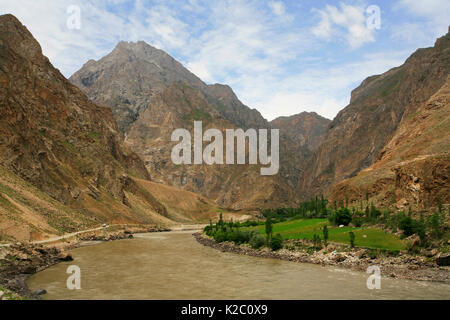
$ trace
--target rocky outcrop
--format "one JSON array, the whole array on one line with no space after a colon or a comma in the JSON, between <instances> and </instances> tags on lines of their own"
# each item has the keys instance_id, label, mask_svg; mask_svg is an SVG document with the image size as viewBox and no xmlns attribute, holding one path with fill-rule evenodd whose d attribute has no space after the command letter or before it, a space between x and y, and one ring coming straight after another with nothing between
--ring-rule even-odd
<instances>
[{"instance_id":1,"label":"rocky outcrop","mask_svg":"<svg viewBox=\"0 0 450 320\"><path fill-rule=\"evenodd\" d=\"M41 47L28 30L13 15L1 15L0 20L0 219L0 241L13 239L24 240L34 240L90 228L106 222L110 224L115 223L171 224L166 206L154 197L150 188L154 186L136 181L148 181L150 176L141 158L124 144L116 121L110 108L95 104L78 88L67 80L42 53ZM178 63L173 60L166 62L176 69ZM125 49L122 43L115 54L120 54ZM157 62L161 53L155 53ZM186 73L186 77L195 77ZM210 206L209 211L216 211ZM134 56L139 57L139 51Z\"/></svg>"},{"instance_id":2,"label":"rocky outcrop","mask_svg":"<svg viewBox=\"0 0 450 320\"><path fill-rule=\"evenodd\" d=\"M366 183L362 176L367 176L371 186L376 180L382 183L388 179L395 181L394 173L376 169L387 162L398 164L407 159L411 160L418 156L434 154L449 150L448 140L449 130L448 123L448 95L439 90L447 85L450 66L450 35L449 34L437 40L434 47L418 50L401 66L390 70L384 74L367 78L358 88L353 91L350 104L339 113L330 125L324 141L315 154L314 158L300 182L300 188L311 194L329 193L334 184L356 176L361 171L361 175L352 186L358 188ZM332 193L343 187L338 184Z\"/></svg>"},{"instance_id":3,"label":"rocky outcrop","mask_svg":"<svg viewBox=\"0 0 450 320\"><path fill-rule=\"evenodd\" d=\"M39 245L16 244L6 248L0 248L0 286L4 287L18 294L22 297L32 298L36 299L39 294L38 292L33 293L28 288L25 281L30 275L43 270L50 266L63 261L73 261L72 256L64 250L53 247L46 247Z\"/></svg>"},{"instance_id":4,"label":"rocky outcrop","mask_svg":"<svg viewBox=\"0 0 450 320\"><path fill-rule=\"evenodd\" d=\"M349 198L350 202L363 200L367 189L372 201L384 206L393 206L397 209L403 209L409 207L421 210L425 209L436 208L439 200L446 204L450 203L450 191L449 187L450 173L449 169L450 149L450 75L443 86L424 103L419 106L414 114L404 118L392 138L380 153L379 159L368 168L360 172L353 178L344 180L333 187L331 193L331 200L343 201L345 197Z\"/></svg>"},{"instance_id":5,"label":"rocky outcrop","mask_svg":"<svg viewBox=\"0 0 450 320\"><path fill-rule=\"evenodd\" d=\"M202 81L186 69L178 62L163 51L150 46L144 42L130 43L121 41L111 53L98 61L90 60L77 72L70 78L71 82L83 90L91 100L100 105L109 107L117 120L121 133L127 133L131 125L148 106L154 96L162 91L175 81L182 81L194 87L207 87Z\"/></svg>"},{"instance_id":6,"label":"rocky outcrop","mask_svg":"<svg viewBox=\"0 0 450 320\"><path fill-rule=\"evenodd\" d=\"M156 181L195 192L215 201L219 206L234 210L254 210L269 206L294 205L297 197L295 187L302 170L302 160L310 155L309 150L288 137L282 136L280 144L281 166L280 173L275 177L262 177L257 166L242 165L236 166L214 165L177 166L170 162L170 151L175 144L170 142L171 133L178 128L192 129L194 120L202 120L205 131L208 128L227 129L270 128L270 124L263 118L259 112L244 105L236 96L229 86L219 84L207 85L168 55L142 42L134 43L126 43L122 42L108 55L96 62L90 61L69 79L78 86L94 101L111 108L125 137L126 144L144 159L147 168Z\"/></svg>"},{"instance_id":7,"label":"rocky outcrop","mask_svg":"<svg viewBox=\"0 0 450 320\"><path fill-rule=\"evenodd\" d=\"M236 125L223 117L202 91L178 82L156 96L153 101L132 126L125 139L128 146L142 156L150 173L155 181L159 181L197 193L214 200L221 207L233 210L256 210L263 207L294 203L295 198L293 188L282 179L280 174L275 176L261 176L259 165L175 165L171 160L171 151L176 142L171 142L171 134L175 128L184 128L189 130L193 136L193 120L201 120L204 131L210 128L215 128L221 130L225 138L225 129L236 129ZM284 157L287 153L281 153Z\"/></svg>"},{"instance_id":8,"label":"rocky outcrop","mask_svg":"<svg viewBox=\"0 0 450 320\"><path fill-rule=\"evenodd\" d=\"M331 121L321 116L314 112L309 113L307 112L303 112L299 114L287 117L280 117L275 119L270 122L271 127L278 129L300 145L305 147L311 151L315 151L320 145L324 139Z\"/></svg>"}]
</instances>

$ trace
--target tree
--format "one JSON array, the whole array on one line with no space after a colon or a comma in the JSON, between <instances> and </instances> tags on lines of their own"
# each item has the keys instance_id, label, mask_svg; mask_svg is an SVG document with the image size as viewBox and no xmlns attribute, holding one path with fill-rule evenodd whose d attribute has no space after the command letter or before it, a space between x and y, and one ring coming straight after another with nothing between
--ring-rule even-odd
<instances>
[{"instance_id":1,"label":"tree","mask_svg":"<svg viewBox=\"0 0 450 320\"><path fill-rule=\"evenodd\" d=\"M339 208L335 213L335 221L337 225L342 225L346 226L351 222L352 218L350 210L347 208Z\"/></svg>"},{"instance_id":2,"label":"tree","mask_svg":"<svg viewBox=\"0 0 450 320\"><path fill-rule=\"evenodd\" d=\"M442 235L442 231L445 219L444 215L439 214L439 212L436 212L431 216L430 221L431 233L435 238L440 239Z\"/></svg>"},{"instance_id":3,"label":"tree","mask_svg":"<svg viewBox=\"0 0 450 320\"><path fill-rule=\"evenodd\" d=\"M267 241L269 244L272 237L273 227L271 216L266 217L265 230L267 237Z\"/></svg>"},{"instance_id":4,"label":"tree","mask_svg":"<svg viewBox=\"0 0 450 320\"><path fill-rule=\"evenodd\" d=\"M320 236L319 236L316 234L314 234L313 239L313 243L315 248L320 248L321 246L321 241Z\"/></svg>"},{"instance_id":5,"label":"tree","mask_svg":"<svg viewBox=\"0 0 450 320\"><path fill-rule=\"evenodd\" d=\"M270 244L271 249L274 251L281 249L283 245L283 241L282 236L278 233L271 239Z\"/></svg>"},{"instance_id":6,"label":"tree","mask_svg":"<svg viewBox=\"0 0 450 320\"><path fill-rule=\"evenodd\" d=\"M327 225L324 225L323 230L323 235L325 246L327 246L328 234L328 230Z\"/></svg>"},{"instance_id":7,"label":"tree","mask_svg":"<svg viewBox=\"0 0 450 320\"><path fill-rule=\"evenodd\" d=\"M355 234L351 231L349 232L350 242L351 248L355 248L354 247Z\"/></svg>"},{"instance_id":8,"label":"tree","mask_svg":"<svg viewBox=\"0 0 450 320\"><path fill-rule=\"evenodd\" d=\"M416 232L416 224L414 220L409 216L404 216L399 222L399 227L402 231L403 230L405 236L410 236Z\"/></svg>"}]
</instances>

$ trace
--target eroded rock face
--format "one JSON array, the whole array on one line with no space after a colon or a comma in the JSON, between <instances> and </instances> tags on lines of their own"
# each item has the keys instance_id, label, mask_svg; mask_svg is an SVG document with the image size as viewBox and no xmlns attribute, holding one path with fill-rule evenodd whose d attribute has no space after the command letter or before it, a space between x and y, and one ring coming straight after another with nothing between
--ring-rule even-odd
<instances>
[{"instance_id":1,"label":"eroded rock face","mask_svg":"<svg viewBox=\"0 0 450 320\"><path fill-rule=\"evenodd\" d=\"M448 34L437 40L434 47L418 50L401 66L390 70L384 74L367 78L358 88L353 91L350 104L339 113L330 125L324 141L315 154L314 159L300 182L300 188L306 190L313 194L328 193L333 185L345 179L351 178L364 169L373 170L377 173L375 180L386 179L393 179L393 173L383 173L376 171L377 166L369 168L391 150L396 148L395 144L402 143L402 139L397 139L392 145L393 137L416 128L424 119L416 118L416 122L407 124L407 120L415 115L445 84L448 80L450 65L450 53L449 49L450 35ZM448 148L446 144L438 148L440 138L428 135L429 140L421 142L428 146L435 146L438 150L430 151L434 153L443 151L441 147ZM412 147L403 142L403 147L409 150L407 158L412 159L414 153L421 156L423 148L419 146L419 153L415 149L419 143ZM416 136L408 138L410 142L419 141L419 135L426 132L427 128L422 126L422 132L415 131ZM449 132L449 127L441 127L441 135L448 136ZM439 99L444 99L444 105L449 103L442 95ZM396 159L397 164L405 159ZM399 147L393 152L398 154Z\"/></svg>"},{"instance_id":2,"label":"eroded rock face","mask_svg":"<svg viewBox=\"0 0 450 320\"><path fill-rule=\"evenodd\" d=\"M237 129L236 125L222 117L221 113L207 99L201 90L195 89L184 84L176 82L155 97L149 106L132 126L125 140L126 144L142 156L153 179L165 183L198 193L216 201L221 207L236 210L255 210L259 208L284 204L293 204L295 197L293 188L287 184L280 174L273 176L261 176L260 165L175 165L171 160L171 149L179 142L171 142L171 134L175 128L184 128L190 131L192 138L194 120L201 120L203 125L203 132L213 127L222 131L225 147L225 129ZM204 147L209 143L204 143Z\"/></svg>"},{"instance_id":3,"label":"eroded rock face","mask_svg":"<svg viewBox=\"0 0 450 320\"><path fill-rule=\"evenodd\" d=\"M437 79L426 79L427 75L434 72L444 79L440 87L425 102L420 102L420 95L407 105L403 116L391 138L379 153L378 157L370 167L360 172L354 177L343 181L334 186L331 191L332 200L342 201L347 196L350 201L359 201L364 198L366 190L376 203L385 206L394 206L399 209L410 207L421 209L436 207L439 197L443 203L450 203L450 190L448 182L450 178L449 164L450 142L450 78L449 74L450 48L450 39L448 35L437 41L434 48L416 52L408 61L415 61L419 68L424 61L430 61L429 71L420 70L424 73L421 83L422 91L431 91ZM410 72L417 72L413 68Z\"/></svg>"},{"instance_id":4,"label":"eroded rock face","mask_svg":"<svg viewBox=\"0 0 450 320\"><path fill-rule=\"evenodd\" d=\"M133 180L137 178L147 182L150 177L142 160L124 144L116 122L110 109L96 105L79 89L62 76L42 53L40 45L26 28L13 15L1 15L0 20L0 198L0 239L36 240L45 235L55 235L91 227L105 221L113 223L152 223L166 214L165 207Z\"/></svg>"},{"instance_id":5,"label":"eroded rock face","mask_svg":"<svg viewBox=\"0 0 450 320\"><path fill-rule=\"evenodd\" d=\"M1 29L0 34L1 62L0 81L2 85L0 89L0 155L2 164L62 202L67 202L80 195L76 190L91 186L95 188L104 187L115 197L121 197L122 187L118 176L128 170L142 178L150 178L143 164L137 156L123 147L115 121L109 109L95 105L77 88L64 78L42 54L40 46L24 26L12 15L3 15L0 20Z\"/></svg>"},{"instance_id":6,"label":"eroded rock face","mask_svg":"<svg viewBox=\"0 0 450 320\"><path fill-rule=\"evenodd\" d=\"M249 209L257 209L270 206L294 205L298 196L295 188L304 166L303 160L311 156L310 151L282 132L280 143L280 173L275 177L262 177L258 166L240 165L215 165L175 166L170 159L170 150L176 144L170 142L171 133L178 128L192 129L194 120L201 120L205 130L209 128L228 129L271 129L270 125L257 110L245 106L236 96L229 86L219 84L207 85L168 55L142 42L137 43L120 43L113 52L97 62L91 61L71 77L71 81L82 89L90 98L111 108L125 137L126 144L144 159L147 168L155 180L201 194L216 201L217 205L234 210Z\"/></svg>"},{"instance_id":7,"label":"eroded rock face","mask_svg":"<svg viewBox=\"0 0 450 320\"><path fill-rule=\"evenodd\" d=\"M314 152L319 147L326 135L331 120L322 117L314 112L309 113L307 112L303 112L299 114L287 117L280 117L273 120L270 123L273 128L279 129L296 142Z\"/></svg>"}]
</instances>

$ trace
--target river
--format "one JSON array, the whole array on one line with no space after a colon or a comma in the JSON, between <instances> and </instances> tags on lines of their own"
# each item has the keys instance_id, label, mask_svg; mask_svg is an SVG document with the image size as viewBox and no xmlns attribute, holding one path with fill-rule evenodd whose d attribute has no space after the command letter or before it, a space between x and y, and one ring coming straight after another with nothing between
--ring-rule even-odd
<instances>
[{"instance_id":1,"label":"river","mask_svg":"<svg viewBox=\"0 0 450 320\"><path fill-rule=\"evenodd\" d=\"M330 267L238 255L231 253L224 253L197 243L190 232L163 233L139 234L133 239L108 242L78 248L71 251L75 261L61 263L36 274L28 279L28 285L33 291L42 288L49 292L42 298L49 299L284 299L450 299L450 284L413 281L385 278L381 278L381 289L369 290L366 285L368 274ZM78 265L81 271L81 290L67 290L66 281L69 276L66 272L69 265Z\"/></svg>"}]
</instances>

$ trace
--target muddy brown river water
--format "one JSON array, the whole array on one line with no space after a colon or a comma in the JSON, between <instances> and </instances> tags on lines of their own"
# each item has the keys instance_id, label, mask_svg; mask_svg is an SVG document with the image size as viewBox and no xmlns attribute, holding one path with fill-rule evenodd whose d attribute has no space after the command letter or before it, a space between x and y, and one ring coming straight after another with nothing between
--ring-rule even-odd
<instances>
[{"instance_id":1,"label":"muddy brown river water","mask_svg":"<svg viewBox=\"0 0 450 320\"><path fill-rule=\"evenodd\" d=\"M32 291L42 288L49 292L42 298L47 299L450 299L450 284L382 278L380 290L369 290L366 285L368 274L330 267L238 255L230 253L224 253L197 243L190 232L172 232L135 235L135 239L107 242L78 248L72 251L74 261L61 263L34 275L27 282ZM69 290L65 284L69 276L66 272L69 265L78 265L81 271L81 290Z\"/></svg>"}]
</instances>

